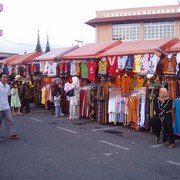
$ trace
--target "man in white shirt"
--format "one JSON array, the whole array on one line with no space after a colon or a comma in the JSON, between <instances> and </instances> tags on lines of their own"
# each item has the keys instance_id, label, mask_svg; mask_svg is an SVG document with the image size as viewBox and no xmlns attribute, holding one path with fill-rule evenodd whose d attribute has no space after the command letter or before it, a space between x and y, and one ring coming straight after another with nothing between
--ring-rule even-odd
<instances>
[{"instance_id":1,"label":"man in white shirt","mask_svg":"<svg viewBox=\"0 0 180 180\"><path fill-rule=\"evenodd\" d=\"M6 74L2 74L1 78L0 87L0 127L2 123L3 118L4 120L4 122L9 134L8 138L11 139L18 139L21 137L15 133L13 125L13 120L11 110L9 104L8 97L10 94L10 87L7 83L8 79L8 75Z\"/></svg>"}]
</instances>

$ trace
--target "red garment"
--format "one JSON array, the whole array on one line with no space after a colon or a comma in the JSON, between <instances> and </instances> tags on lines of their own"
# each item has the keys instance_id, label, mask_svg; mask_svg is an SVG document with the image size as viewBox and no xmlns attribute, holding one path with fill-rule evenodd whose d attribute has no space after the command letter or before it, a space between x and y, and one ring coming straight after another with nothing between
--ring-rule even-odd
<instances>
[{"instance_id":1,"label":"red garment","mask_svg":"<svg viewBox=\"0 0 180 180\"><path fill-rule=\"evenodd\" d=\"M116 56L111 56L113 57L107 57L108 67L108 73L110 76L115 74L117 69L118 69L117 58Z\"/></svg>"},{"instance_id":2,"label":"red garment","mask_svg":"<svg viewBox=\"0 0 180 180\"><path fill-rule=\"evenodd\" d=\"M60 62L59 65L59 70L60 74L63 74L65 69L65 62Z\"/></svg>"},{"instance_id":3,"label":"red garment","mask_svg":"<svg viewBox=\"0 0 180 180\"><path fill-rule=\"evenodd\" d=\"M83 113L83 104L85 97L85 90L81 90L80 93L80 98L79 111L80 116L81 116L85 115Z\"/></svg>"},{"instance_id":4,"label":"red garment","mask_svg":"<svg viewBox=\"0 0 180 180\"><path fill-rule=\"evenodd\" d=\"M88 71L88 79L91 80L95 80L96 78L96 70L97 66L96 62L90 61L87 63Z\"/></svg>"}]
</instances>

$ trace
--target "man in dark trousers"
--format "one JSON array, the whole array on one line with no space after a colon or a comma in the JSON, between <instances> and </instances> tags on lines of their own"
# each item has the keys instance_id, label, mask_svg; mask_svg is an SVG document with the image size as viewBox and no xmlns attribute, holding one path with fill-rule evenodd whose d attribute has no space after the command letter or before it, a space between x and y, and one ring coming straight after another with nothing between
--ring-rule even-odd
<instances>
[{"instance_id":1,"label":"man in dark trousers","mask_svg":"<svg viewBox=\"0 0 180 180\"><path fill-rule=\"evenodd\" d=\"M171 149L175 147L174 133L173 129L172 118L172 110L173 104L172 99L169 98L167 89L165 88L160 88L158 97L154 99L153 105L155 113L154 119L155 123L156 131L156 141L158 142L160 137L161 129L163 133L163 138L162 140L164 144L169 143L169 148Z\"/></svg>"},{"instance_id":2,"label":"man in dark trousers","mask_svg":"<svg viewBox=\"0 0 180 180\"><path fill-rule=\"evenodd\" d=\"M3 73L1 77L0 88L0 127L3 119L4 121L4 122L9 134L8 138L11 139L19 139L20 137L21 136L17 135L14 129L12 114L9 104L8 99L9 94L10 96L10 86L7 84L8 80L8 75Z\"/></svg>"}]
</instances>

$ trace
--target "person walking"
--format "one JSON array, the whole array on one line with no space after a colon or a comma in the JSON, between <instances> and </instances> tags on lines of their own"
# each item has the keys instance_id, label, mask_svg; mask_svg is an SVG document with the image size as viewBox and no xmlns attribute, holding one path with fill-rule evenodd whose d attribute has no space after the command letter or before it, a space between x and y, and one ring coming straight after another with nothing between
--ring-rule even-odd
<instances>
[{"instance_id":1,"label":"person walking","mask_svg":"<svg viewBox=\"0 0 180 180\"><path fill-rule=\"evenodd\" d=\"M165 88L160 88L158 97L154 99L153 103L153 107L155 112L154 120L156 132L156 142L158 142L160 138L160 134L162 130L163 136L162 140L164 144L169 143L169 146L167 146L171 149L175 147L174 133L173 126L172 117L172 113L173 103L171 98L169 98L167 89Z\"/></svg>"},{"instance_id":2,"label":"person walking","mask_svg":"<svg viewBox=\"0 0 180 180\"><path fill-rule=\"evenodd\" d=\"M17 108L17 112L18 110L17 114L20 115L21 115L20 109L21 105L20 99L19 96L17 83L15 83L14 82L13 87L11 90L11 102L12 114L15 115L16 115L15 109Z\"/></svg>"},{"instance_id":3,"label":"person walking","mask_svg":"<svg viewBox=\"0 0 180 180\"><path fill-rule=\"evenodd\" d=\"M0 88L0 127L2 123L2 120L4 120L5 125L8 132L8 138L11 139L19 139L20 137L16 132L15 133L13 121L12 114L8 100L8 96L10 96L10 86L7 84L8 80L8 75L4 73L3 73L1 77Z\"/></svg>"}]
</instances>

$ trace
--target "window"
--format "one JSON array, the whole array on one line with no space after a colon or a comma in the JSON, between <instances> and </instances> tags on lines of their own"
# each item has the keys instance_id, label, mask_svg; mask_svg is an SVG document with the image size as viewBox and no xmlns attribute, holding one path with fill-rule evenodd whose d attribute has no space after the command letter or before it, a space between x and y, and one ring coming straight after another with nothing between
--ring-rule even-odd
<instances>
[{"instance_id":1,"label":"window","mask_svg":"<svg viewBox=\"0 0 180 180\"><path fill-rule=\"evenodd\" d=\"M171 21L166 21L164 22L154 22L144 23L144 38L147 39L154 39L167 38L174 37L175 33L175 23Z\"/></svg>"},{"instance_id":2,"label":"window","mask_svg":"<svg viewBox=\"0 0 180 180\"><path fill-rule=\"evenodd\" d=\"M130 23L128 24L114 24L112 27L112 39L117 40L117 39L122 40L139 40L140 36L140 24L138 23Z\"/></svg>"}]
</instances>

